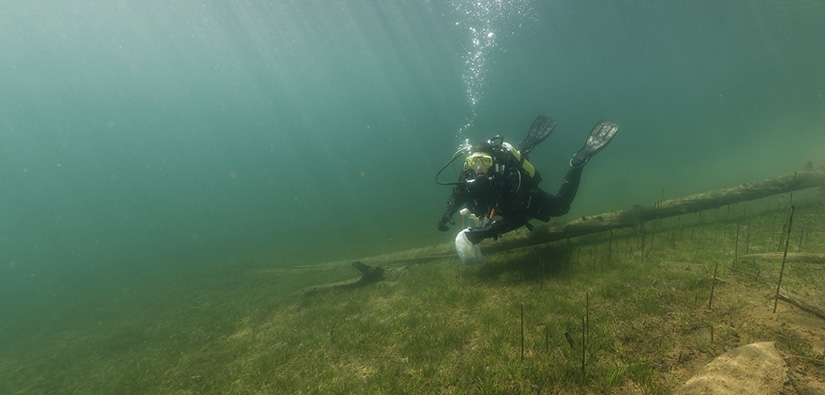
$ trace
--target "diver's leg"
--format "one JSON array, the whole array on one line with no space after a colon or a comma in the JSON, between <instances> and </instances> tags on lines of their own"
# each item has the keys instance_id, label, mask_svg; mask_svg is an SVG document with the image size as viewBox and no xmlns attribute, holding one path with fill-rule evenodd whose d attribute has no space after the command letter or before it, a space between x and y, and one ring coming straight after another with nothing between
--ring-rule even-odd
<instances>
[{"instance_id":1,"label":"diver's leg","mask_svg":"<svg viewBox=\"0 0 825 395\"><path fill-rule=\"evenodd\" d=\"M576 195L580 183L583 167L571 167L563 179L562 184L555 196L537 188L532 194L528 208L528 213L531 217L542 221L547 222L553 217L558 217L567 214Z\"/></svg>"},{"instance_id":2,"label":"diver's leg","mask_svg":"<svg viewBox=\"0 0 825 395\"><path fill-rule=\"evenodd\" d=\"M583 167L571 167L565 176L557 194L557 203L561 205L566 206L568 210L577 193L583 171Z\"/></svg>"},{"instance_id":3,"label":"diver's leg","mask_svg":"<svg viewBox=\"0 0 825 395\"><path fill-rule=\"evenodd\" d=\"M620 126L614 122L608 121L599 121L591 131L585 144L573 157L570 162L570 168L564 178L561 186L554 200L550 211L552 216L559 216L567 213L576 195L579 186L584 165L587 163L592 156L599 152L612 141Z\"/></svg>"},{"instance_id":4,"label":"diver's leg","mask_svg":"<svg viewBox=\"0 0 825 395\"><path fill-rule=\"evenodd\" d=\"M556 195L552 196L548 195L545 201L545 208L541 211L553 217L557 217L566 214L570 209L577 192L580 183L583 167L571 167L566 174Z\"/></svg>"}]
</instances>

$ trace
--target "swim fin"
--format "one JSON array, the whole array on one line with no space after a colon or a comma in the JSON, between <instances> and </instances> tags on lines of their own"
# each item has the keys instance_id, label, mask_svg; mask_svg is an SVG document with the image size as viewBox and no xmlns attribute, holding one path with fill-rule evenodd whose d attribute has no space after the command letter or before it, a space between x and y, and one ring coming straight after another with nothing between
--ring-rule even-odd
<instances>
[{"instance_id":1,"label":"swim fin","mask_svg":"<svg viewBox=\"0 0 825 395\"><path fill-rule=\"evenodd\" d=\"M549 136L555 127L557 122L545 116L538 116L531 126L527 136L524 140L520 142L517 148L522 155L528 155L533 149L537 145Z\"/></svg>"},{"instance_id":2,"label":"swim fin","mask_svg":"<svg viewBox=\"0 0 825 395\"><path fill-rule=\"evenodd\" d=\"M606 147L612 140L619 128L618 124L612 121L600 120L591 131L584 145L573 157L570 162L570 166L576 168L584 166L590 159L594 155Z\"/></svg>"}]
</instances>

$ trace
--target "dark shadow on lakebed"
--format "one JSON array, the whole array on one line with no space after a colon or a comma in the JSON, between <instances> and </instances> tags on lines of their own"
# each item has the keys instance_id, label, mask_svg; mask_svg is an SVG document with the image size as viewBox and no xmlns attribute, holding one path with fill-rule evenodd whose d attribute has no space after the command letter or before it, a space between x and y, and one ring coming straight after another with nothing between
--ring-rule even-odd
<instances>
[{"instance_id":1,"label":"dark shadow on lakebed","mask_svg":"<svg viewBox=\"0 0 825 395\"><path fill-rule=\"evenodd\" d=\"M476 274L481 280L499 282L505 277L518 281L541 281L547 278L556 278L562 276L570 267L572 253L569 247L559 244L543 245L526 249L519 257L514 258L508 254L507 258L499 260L495 257L496 253L491 253L488 262L480 266Z\"/></svg>"}]
</instances>

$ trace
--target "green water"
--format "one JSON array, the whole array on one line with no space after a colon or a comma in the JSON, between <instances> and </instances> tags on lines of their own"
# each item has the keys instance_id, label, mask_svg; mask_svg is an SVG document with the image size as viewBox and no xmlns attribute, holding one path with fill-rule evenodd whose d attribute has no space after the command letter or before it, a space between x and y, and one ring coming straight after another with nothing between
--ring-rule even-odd
<instances>
[{"instance_id":1,"label":"green water","mask_svg":"<svg viewBox=\"0 0 825 395\"><path fill-rule=\"evenodd\" d=\"M543 113L560 121L554 135L533 152L531 160L543 173L545 188L554 192L570 158L598 118L607 118L623 124L615 142L588 165L571 217L625 208L658 200L731 185L800 170L808 160L821 166L825 153L825 3L818 1L492 1L420 1L398 2L330 1L222 2L180 1L35 1L5 3L0 18L0 305L0 343L19 341L12 323L43 318L76 298L107 298L137 283L244 262L280 267L354 258L450 241L455 235L434 230L450 189L433 184L433 175L462 142L501 134L516 144L536 116Z\"/></svg>"}]
</instances>

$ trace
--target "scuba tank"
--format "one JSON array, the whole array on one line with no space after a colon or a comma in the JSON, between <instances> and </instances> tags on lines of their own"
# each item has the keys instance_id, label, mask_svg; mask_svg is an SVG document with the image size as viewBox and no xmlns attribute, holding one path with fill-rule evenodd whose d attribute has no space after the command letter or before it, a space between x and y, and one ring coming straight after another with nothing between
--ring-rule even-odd
<instances>
[{"instance_id":1,"label":"scuba tank","mask_svg":"<svg viewBox=\"0 0 825 395\"><path fill-rule=\"evenodd\" d=\"M521 176L525 175L537 185L541 180L541 177L535 168L520 151L507 142L503 141L503 139L499 134L490 139L489 143L494 146L494 149L504 154L503 156L511 158L515 164L519 172L519 188L521 183ZM498 143L494 143L495 139L499 141Z\"/></svg>"},{"instance_id":2,"label":"scuba tank","mask_svg":"<svg viewBox=\"0 0 825 395\"><path fill-rule=\"evenodd\" d=\"M501 145L502 148L510 153L515 159L516 163L522 171L531 178L535 178L537 173L537 172L533 165L515 148L510 144L506 142L502 142Z\"/></svg>"}]
</instances>

